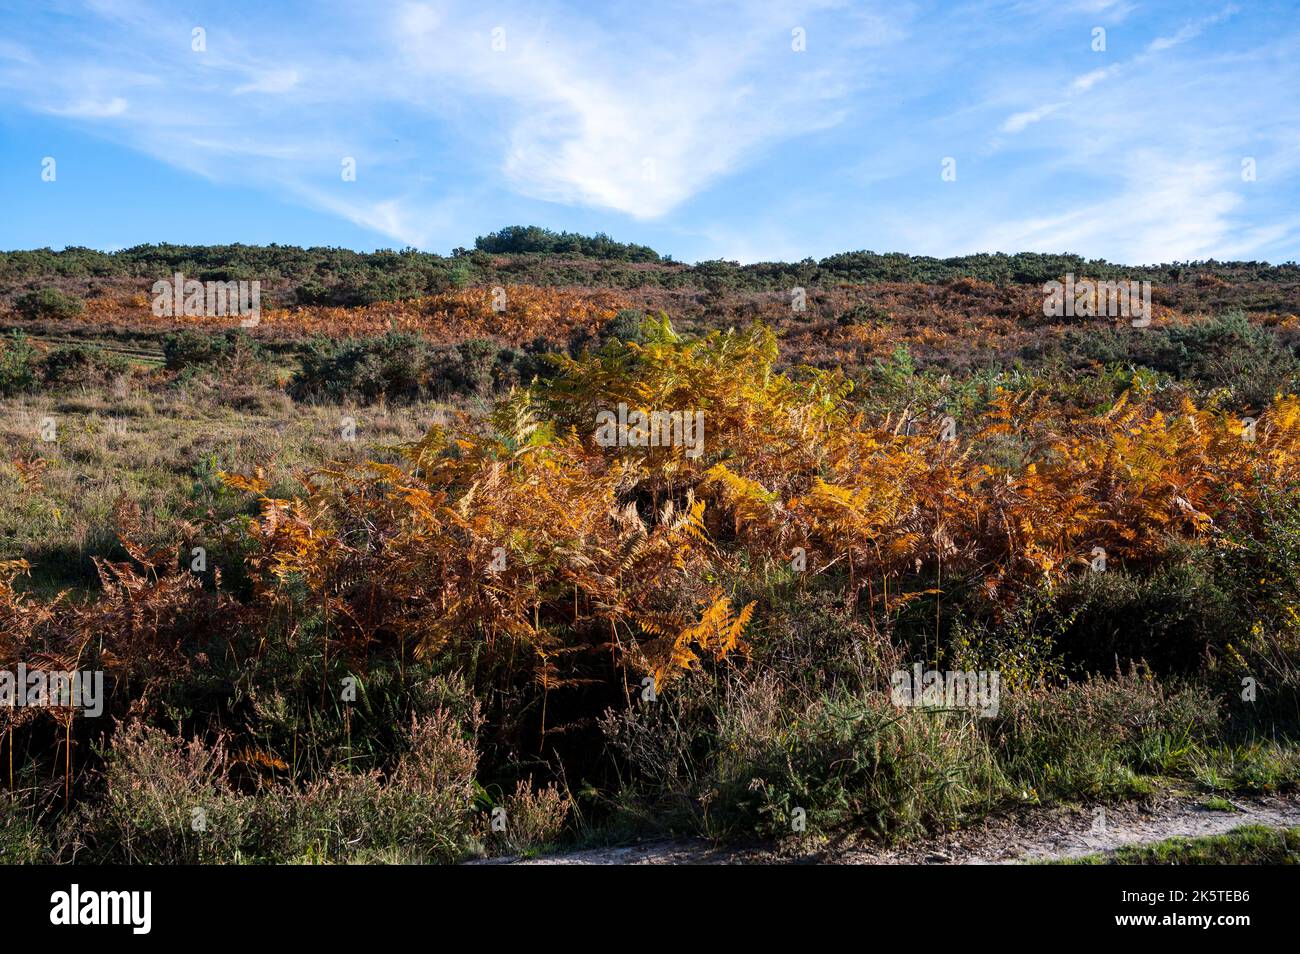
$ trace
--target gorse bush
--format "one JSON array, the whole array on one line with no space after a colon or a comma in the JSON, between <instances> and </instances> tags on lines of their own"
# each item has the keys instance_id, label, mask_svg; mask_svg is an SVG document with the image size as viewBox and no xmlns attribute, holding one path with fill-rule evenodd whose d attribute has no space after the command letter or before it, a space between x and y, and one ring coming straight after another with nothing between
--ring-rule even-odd
<instances>
[{"instance_id":1,"label":"gorse bush","mask_svg":"<svg viewBox=\"0 0 1300 954\"><path fill-rule=\"evenodd\" d=\"M1257 696L1250 700L1249 709L1268 712L1283 722L1300 719L1300 504L1295 487L1265 488L1256 499L1256 506L1224 528L1226 544L1215 556L1214 574L1217 585L1233 595L1239 625L1223 631L1219 641L1226 642L1224 674L1238 699L1244 678L1259 686Z\"/></svg>"},{"instance_id":2,"label":"gorse bush","mask_svg":"<svg viewBox=\"0 0 1300 954\"><path fill-rule=\"evenodd\" d=\"M339 282L327 285L312 279L295 288L295 300L297 304L311 306L354 307L370 305L380 302L400 301L444 290L452 284L449 275L443 271L427 275L408 272L395 275L363 276L346 276Z\"/></svg>"},{"instance_id":3,"label":"gorse bush","mask_svg":"<svg viewBox=\"0 0 1300 954\"><path fill-rule=\"evenodd\" d=\"M39 356L37 351L25 337L15 333L10 338L0 338L0 397L23 393L33 389L39 379Z\"/></svg>"},{"instance_id":4,"label":"gorse bush","mask_svg":"<svg viewBox=\"0 0 1300 954\"><path fill-rule=\"evenodd\" d=\"M407 402L454 395L484 395L502 383L538 369L524 355L500 347L491 341L474 339L450 346L436 346L419 335L395 332L375 339L314 340L302 359L302 366L291 382L290 393L301 399L364 402Z\"/></svg>"},{"instance_id":5,"label":"gorse bush","mask_svg":"<svg viewBox=\"0 0 1300 954\"><path fill-rule=\"evenodd\" d=\"M1071 622L1056 640L1066 663L1075 673L1106 671L1143 661L1163 675L1192 672L1201 666L1207 654L1222 655L1228 645L1244 636L1247 627L1236 591L1224 586L1213 551L1200 547L1176 548L1162 564L1145 572L1130 572L1121 567L1077 577L1059 596L1060 604L1069 607Z\"/></svg>"},{"instance_id":6,"label":"gorse bush","mask_svg":"<svg viewBox=\"0 0 1300 954\"><path fill-rule=\"evenodd\" d=\"M321 292L337 288L349 290L396 280L402 289L436 290L459 265L470 270L476 282L491 284L505 277L554 284L557 276L573 284L592 278L592 261L599 262L601 278L614 286L636 283L670 287L701 284L704 272L746 289L788 289L795 286L830 287L846 283L918 282L937 283L971 279L1002 284L1021 282L1036 286L1069 273L1105 279L1148 279L1160 286L1199 287L1199 278L1228 279L1234 287L1253 293L1279 308L1293 307L1299 270L1294 263L1272 265L1262 262L1182 262L1144 266L1124 265L1067 254L982 254L945 258L858 250L795 262L673 264L646 246L619 242L603 235L559 233L535 226L511 226L476 239L474 250L455 249L450 257L409 249L382 249L366 253L341 248L237 245L192 246L169 244L140 245L110 253L86 248L46 249L0 252L0 282L168 275L178 270L201 280L251 276L285 285L291 294L300 285Z\"/></svg>"},{"instance_id":7,"label":"gorse bush","mask_svg":"<svg viewBox=\"0 0 1300 954\"><path fill-rule=\"evenodd\" d=\"M79 345L57 347L45 355L43 366L44 383L51 386L88 385L103 383L128 373L130 366L129 361L121 355L95 347Z\"/></svg>"},{"instance_id":8,"label":"gorse bush","mask_svg":"<svg viewBox=\"0 0 1300 954\"><path fill-rule=\"evenodd\" d=\"M628 343L632 342L643 343L646 324L643 312L635 309L623 309L607 324L600 331L600 338L602 343L616 340Z\"/></svg>"},{"instance_id":9,"label":"gorse bush","mask_svg":"<svg viewBox=\"0 0 1300 954\"><path fill-rule=\"evenodd\" d=\"M843 326L860 325L868 325L873 323L888 322L892 317L888 310L878 305L870 304L859 304L838 316L837 323Z\"/></svg>"},{"instance_id":10,"label":"gorse bush","mask_svg":"<svg viewBox=\"0 0 1300 954\"><path fill-rule=\"evenodd\" d=\"M166 368L171 371L182 371L193 367L218 366L228 367L243 363L253 364L264 363L269 359L264 348L244 330L230 330L214 333L184 330L164 338L163 349Z\"/></svg>"},{"instance_id":11,"label":"gorse bush","mask_svg":"<svg viewBox=\"0 0 1300 954\"><path fill-rule=\"evenodd\" d=\"M21 295L15 302L14 308L21 317L31 320L50 319L65 319L78 317L84 310L84 302L76 296L50 288L46 288Z\"/></svg>"},{"instance_id":12,"label":"gorse bush","mask_svg":"<svg viewBox=\"0 0 1300 954\"><path fill-rule=\"evenodd\" d=\"M1165 353L1157 356L1151 366L1190 380L1205 388L1225 388L1246 408L1258 410L1268 406L1276 393L1295 392L1300 366L1292 349L1284 345L1272 329L1250 323L1242 313L1235 312L1204 321L1170 328Z\"/></svg>"},{"instance_id":13,"label":"gorse bush","mask_svg":"<svg viewBox=\"0 0 1300 954\"><path fill-rule=\"evenodd\" d=\"M1295 391L1300 367L1295 354L1272 329L1251 323L1241 312L1234 312L1195 322L1143 329L1141 335L1110 329L1067 333L1062 348L1080 360L1147 368L1193 384L1205 390L1226 389L1229 399L1244 412L1248 409L1256 411L1268 406L1278 392L1285 394Z\"/></svg>"},{"instance_id":14,"label":"gorse bush","mask_svg":"<svg viewBox=\"0 0 1300 954\"><path fill-rule=\"evenodd\" d=\"M437 379L437 364L432 348L418 335L393 333L379 339L333 341L323 338L314 340L302 360L302 367L291 384L291 392L300 397L324 397L332 400L351 399L364 401L389 400L412 400L432 393Z\"/></svg>"},{"instance_id":15,"label":"gorse bush","mask_svg":"<svg viewBox=\"0 0 1300 954\"><path fill-rule=\"evenodd\" d=\"M34 391L39 386L61 388L71 386L101 386L128 375L131 369L130 361L122 355L94 345L61 345L42 352L24 338L16 334L8 339L0 339L0 397Z\"/></svg>"}]
</instances>

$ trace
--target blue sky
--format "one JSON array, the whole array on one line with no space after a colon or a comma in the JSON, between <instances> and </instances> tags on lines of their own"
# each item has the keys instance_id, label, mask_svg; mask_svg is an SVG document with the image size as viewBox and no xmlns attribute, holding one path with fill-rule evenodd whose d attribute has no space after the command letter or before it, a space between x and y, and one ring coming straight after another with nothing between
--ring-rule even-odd
<instances>
[{"instance_id":1,"label":"blue sky","mask_svg":"<svg viewBox=\"0 0 1300 954\"><path fill-rule=\"evenodd\" d=\"M506 224L535 224L641 242L680 259L794 260L861 248L946 256L982 251L1074 252L1134 264L1192 258L1300 260L1300 8L1293 2L1226 3L1068 0L971 3L557 3L550 0L453 2L158 3L141 0L0 2L0 249L79 245L110 249L147 242L339 245L365 250L410 245L441 253ZM355 159L355 181L341 175L346 158ZM45 158L54 158L54 181L42 178ZM955 160L955 179L941 175L946 158Z\"/></svg>"}]
</instances>

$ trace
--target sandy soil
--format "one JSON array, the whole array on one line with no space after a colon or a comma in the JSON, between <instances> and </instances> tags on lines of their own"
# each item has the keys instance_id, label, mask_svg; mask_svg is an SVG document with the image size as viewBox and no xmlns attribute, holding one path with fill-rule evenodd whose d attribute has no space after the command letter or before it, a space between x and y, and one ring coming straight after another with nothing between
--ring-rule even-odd
<instances>
[{"instance_id":1,"label":"sandy soil","mask_svg":"<svg viewBox=\"0 0 1300 954\"><path fill-rule=\"evenodd\" d=\"M1205 809L1200 798L1169 798L1149 804L1112 806L1101 809L1038 809L992 819L981 824L897 848L887 848L848 840L801 849L797 841L776 847L739 848L714 846L702 841L661 841L628 846L591 849L530 859L502 858L478 863L565 864L997 864L1067 858L1115 850L1126 845L1149 844L1177 836L1217 835L1246 824L1286 827L1300 825L1300 797L1280 797L1234 800L1235 812Z\"/></svg>"}]
</instances>

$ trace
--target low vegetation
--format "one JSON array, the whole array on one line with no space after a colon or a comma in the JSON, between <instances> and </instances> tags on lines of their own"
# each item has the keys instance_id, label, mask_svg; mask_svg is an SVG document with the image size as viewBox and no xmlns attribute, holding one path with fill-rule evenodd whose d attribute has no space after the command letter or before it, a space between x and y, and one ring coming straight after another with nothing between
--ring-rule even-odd
<instances>
[{"instance_id":1,"label":"low vegetation","mask_svg":"<svg viewBox=\"0 0 1300 954\"><path fill-rule=\"evenodd\" d=\"M506 312L494 311L493 287L427 280L409 300L278 305L249 329L227 320L154 319L144 299L93 297L83 312L34 318L18 308L0 355L0 667L103 672L103 715L50 706L0 708L0 857L7 861L255 862L448 861L668 832L726 839L826 838L853 831L895 842L1024 805L1140 799L1172 786L1214 797L1293 790L1300 777L1300 414L1295 346L1285 314L1241 307L1201 316L1164 304L1151 325L1046 322L1016 280L1036 279L1046 257L943 262L942 286L825 288L811 315L764 291L726 292L672 321L658 279L619 290L504 285ZM273 258L305 288L308 263L352 262L354 283L408 280L429 258L292 250L156 249L8 254L3 275L41 283L84 269L175 267L239 278ZM528 275L559 267L687 269L606 240L507 230L449 261L516 255ZM898 705L895 679L914 668L998 673L1001 692L992 710ZM1238 299L1293 279L1287 270L1216 264L1200 273L1235 276ZM659 441L597 422L658 410ZM687 270L695 282L729 273L706 262ZM909 282L939 265L910 259Z\"/></svg>"},{"instance_id":2,"label":"low vegetation","mask_svg":"<svg viewBox=\"0 0 1300 954\"><path fill-rule=\"evenodd\" d=\"M1104 864L1139 865L1236 865L1246 864L1289 865L1300 864L1300 828L1276 829L1256 825L1240 827L1226 834L1193 838L1173 838L1154 845L1125 847L1106 855L1093 855L1069 861L1070 864L1098 865Z\"/></svg>"}]
</instances>

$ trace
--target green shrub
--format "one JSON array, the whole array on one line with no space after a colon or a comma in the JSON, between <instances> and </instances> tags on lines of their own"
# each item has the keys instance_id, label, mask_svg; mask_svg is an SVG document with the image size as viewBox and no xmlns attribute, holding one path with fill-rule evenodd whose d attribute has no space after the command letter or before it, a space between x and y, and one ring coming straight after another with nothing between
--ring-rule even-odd
<instances>
[{"instance_id":1,"label":"green shrub","mask_svg":"<svg viewBox=\"0 0 1300 954\"><path fill-rule=\"evenodd\" d=\"M1157 368L1187 378L1206 388L1225 387L1244 405L1257 410L1267 406L1276 391L1292 391L1300 367L1294 354L1282 344L1273 329L1250 323L1242 313L1234 312L1206 321L1171 328L1169 332L1168 355Z\"/></svg>"},{"instance_id":2,"label":"green shrub","mask_svg":"<svg viewBox=\"0 0 1300 954\"><path fill-rule=\"evenodd\" d=\"M602 731L620 766L621 787L613 801L615 829L687 831L712 837L788 836L799 808L811 835L859 830L888 841L966 822L999 807L1065 799L1104 800L1148 794L1153 784L1146 776L1196 777L1220 728L1220 705L1203 687L1164 688L1145 673L1133 671L1123 677L1028 689L1001 686L998 714L986 718L970 712L899 708L881 691L804 691L774 672L718 677L696 674L651 704L612 709L601 720ZM1272 760L1268 765L1275 779L1285 774Z\"/></svg>"},{"instance_id":3,"label":"green shrub","mask_svg":"<svg viewBox=\"0 0 1300 954\"><path fill-rule=\"evenodd\" d=\"M809 832L825 834L851 826L885 839L918 834L954 824L974 812L985 810L1001 792L1000 770L977 728L978 719L973 714L897 709L883 695L832 694L809 705L782 732L763 740L734 784L758 795L759 829L770 835L788 835L795 809L803 808Z\"/></svg>"},{"instance_id":4,"label":"green shrub","mask_svg":"<svg viewBox=\"0 0 1300 954\"><path fill-rule=\"evenodd\" d=\"M519 381L529 369L529 362L514 363L512 352L499 348L493 341L474 339L451 346L435 346L417 334L393 332L381 337L335 341L323 338L314 340L303 355L301 368L291 383L291 394L301 399L407 402L456 394L476 395L488 392L495 385Z\"/></svg>"},{"instance_id":5,"label":"green shrub","mask_svg":"<svg viewBox=\"0 0 1300 954\"><path fill-rule=\"evenodd\" d=\"M231 329L215 333L185 330L167 336L162 343L166 368L171 371L179 371L198 366L229 365L239 362L266 363L270 360L267 352L252 336L242 329Z\"/></svg>"},{"instance_id":6,"label":"green shrub","mask_svg":"<svg viewBox=\"0 0 1300 954\"><path fill-rule=\"evenodd\" d=\"M499 349L493 341L474 339L456 344L451 350L445 369L446 387L453 392L467 394L484 394L492 388Z\"/></svg>"},{"instance_id":7,"label":"green shrub","mask_svg":"<svg viewBox=\"0 0 1300 954\"><path fill-rule=\"evenodd\" d=\"M1107 672L1134 662L1144 662L1161 675L1198 671L1210 649L1220 649L1246 631L1239 595L1233 592L1210 551L1194 545L1175 549L1164 562L1151 569L1126 570L1112 563L1107 571L1087 573L1072 579L1059 593L1060 611L1072 619L1056 641L1065 666L1073 673Z\"/></svg>"},{"instance_id":8,"label":"green shrub","mask_svg":"<svg viewBox=\"0 0 1300 954\"><path fill-rule=\"evenodd\" d=\"M396 274L349 274L336 283L327 284L315 279L308 279L294 290L294 300L297 304L310 306L359 307L386 301L399 301L442 290L450 284L450 279L439 276L437 280L415 272L401 272Z\"/></svg>"},{"instance_id":9,"label":"green shrub","mask_svg":"<svg viewBox=\"0 0 1300 954\"><path fill-rule=\"evenodd\" d=\"M50 288L46 288L21 295L15 302L15 309L19 315L30 320L47 319L65 319L77 317L84 311L84 302L76 296Z\"/></svg>"},{"instance_id":10,"label":"green shrub","mask_svg":"<svg viewBox=\"0 0 1300 954\"><path fill-rule=\"evenodd\" d=\"M35 820L34 811L13 793L0 798L0 865L27 864L45 864L51 861L48 842L45 834Z\"/></svg>"},{"instance_id":11,"label":"green shrub","mask_svg":"<svg viewBox=\"0 0 1300 954\"><path fill-rule=\"evenodd\" d=\"M429 342L417 335L393 332L379 338L335 340L323 338L314 339L302 357L302 366L290 385L294 397L335 400L388 401L417 400L433 392L438 376L439 362Z\"/></svg>"},{"instance_id":12,"label":"green shrub","mask_svg":"<svg viewBox=\"0 0 1300 954\"><path fill-rule=\"evenodd\" d=\"M544 340L537 340L522 349L518 348L502 348L495 354L495 363L492 369L493 381L498 388L508 388L512 386L527 386L535 379L547 379L555 372L555 364L550 360L551 348Z\"/></svg>"},{"instance_id":13,"label":"green shrub","mask_svg":"<svg viewBox=\"0 0 1300 954\"><path fill-rule=\"evenodd\" d=\"M964 671L998 671L1003 689L1026 689L1055 684L1061 673L1061 659L1058 646L1068 639L1080 611L1076 608L1067 611L1053 593L1045 589L1025 594L1017 605L1001 613L996 620L958 618L954 623L948 647L951 668Z\"/></svg>"},{"instance_id":14,"label":"green shrub","mask_svg":"<svg viewBox=\"0 0 1300 954\"><path fill-rule=\"evenodd\" d=\"M39 354L27 339L15 332L10 339L0 339L0 396L9 396L33 390L38 380Z\"/></svg>"},{"instance_id":15,"label":"green shrub","mask_svg":"<svg viewBox=\"0 0 1300 954\"><path fill-rule=\"evenodd\" d=\"M129 370L129 361L123 356L95 346L71 345L54 348L45 357L43 365L44 380L47 385L58 386L89 384L101 384L113 378L126 374Z\"/></svg>"},{"instance_id":16,"label":"green shrub","mask_svg":"<svg viewBox=\"0 0 1300 954\"><path fill-rule=\"evenodd\" d=\"M644 314L641 310L629 309L622 309L608 322L600 328L598 335L601 344L614 340L626 343L632 342L639 343L644 343Z\"/></svg>"},{"instance_id":17,"label":"green shrub","mask_svg":"<svg viewBox=\"0 0 1300 954\"><path fill-rule=\"evenodd\" d=\"M1233 593L1244 622L1223 651L1225 688L1240 699L1244 679L1253 679L1254 697L1243 701L1253 719L1269 718L1300 729L1300 489L1286 488L1261 492L1252 508L1240 510L1238 517L1223 529L1226 545L1216 552L1216 578Z\"/></svg>"},{"instance_id":18,"label":"green shrub","mask_svg":"<svg viewBox=\"0 0 1300 954\"><path fill-rule=\"evenodd\" d=\"M808 833L822 835L852 827L889 839L956 822L970 812L983 810L1002 790L998 769L972 714L896 709L883 692L855 693L836 690L810 697L790 690L780 679L772 676L725 678L709 690L700 678L671 697L662 697L652 705L608 712L601 724L607 739L628 767L617 803L618 823L698 831L711 837L782 836L792 834L797 809L801 809Z\"/></svg>"},{"instance_id":19,"label":"green shrub","mask_svg":"<svg viewBox=\"0 0 1300 954\"><path fill-rule=\"evenodd\" d=\"M521 253L556 255L582 255L605 259L640 262L659 262L660 256L647 246L618 242L601 233L591 236L567 232L558 233L535 226L510 226L485 236L477 237L475 244L476 249L496 254Z\"/></svg>"},{"instance_id":20,"label":"green shrub","mask_svg":"<svg viewBox=\"0 0 1300 954\"><path fill-rule=\"evenodd\" d=\"M837 317L837 323L841 326L867 325L892 322L893 314L881 305L860 303L855 305Z\"/></svg>"},{"instance_id":21,"label":"green shrub","mask_svg":"<svg viewBox=\"0 0 1300 954\"><path fill-rule=\"evenodd\" d=\"M1251 323L1241 312L1233 312L1191 324L1139 329L1100 328L1066 332L1061 346L1068 360L1075 363L1094 362L1109 365L1150 368L1207 391L1223 387L1241 408L1263 409L1277 391L1288 392L1295 388L1300 365L1295 355L1270 328Z\"/></svg>"}]
</instances>

